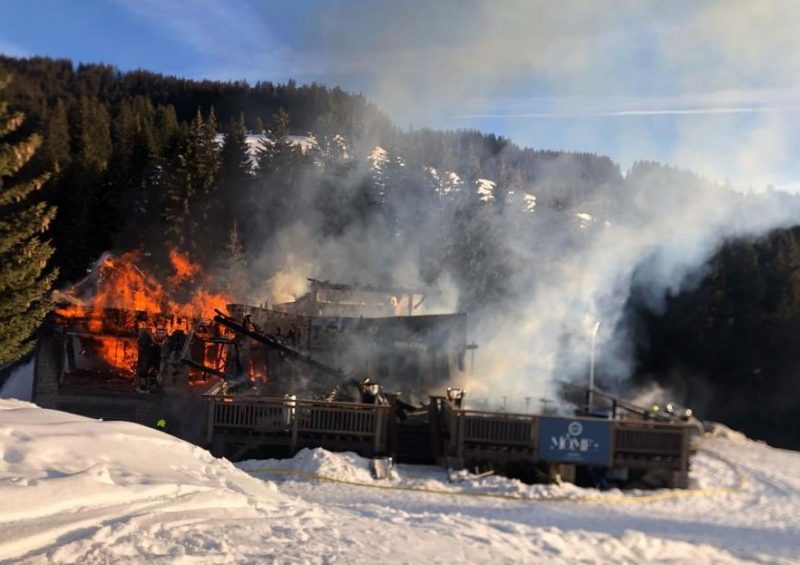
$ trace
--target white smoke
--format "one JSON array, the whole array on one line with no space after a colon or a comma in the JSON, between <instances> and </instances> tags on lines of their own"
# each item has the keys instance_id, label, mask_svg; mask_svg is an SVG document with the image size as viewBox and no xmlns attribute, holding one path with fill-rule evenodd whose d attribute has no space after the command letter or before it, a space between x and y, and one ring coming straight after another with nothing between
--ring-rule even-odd
<instances>
[{"instance_id":1,"label":"white smoke","mask_svg":"<svg viewBox=\"0 0 800 565\"><path fill-rule=\"evenodd\" d=\"M515 139L531 139L535 129L549 150L557 128L539 126L554 119L579 120L580 126L570 126L570 146L615 155L625 163L652 157L719 179L731 177L736 185L782 183L794 159L798 121L796 77L800 76L800 6L793 2L718 1L653 4L634 2L455 2L328 5L304 26L298 44L282 49L293 72L313 67L313 79L364 90L401 123L441 125L450 116L487 117ZM504 190L527 196L532 228L511 215L502 218L501 247L514 258L512 306L474 313L473 336L480 344L469 386L519 396L552 396L555 382L586 374L592 347L591 327L600 322L595 347L602 373L627 378L631 368L630 336L623 323L624 308L634 282L654 306L683 288L727 238L762 235L774 228L796 225L800 219L795 201L774 193L744 195L685 175L676 185L664 185L661 176L641 170L622 183L628 194L613 199L613 211L581 202L560 214L550 213L537 185L505 187L495 177L494 195ZM348 282L378 282L390 275L395 284L416 286L432 283L422 268L425 242L436 235L435 225L410 197L395 203L399 215L420 222L401 244L375 234L375 225L354 224L336 236L320 237L322 217L306 211L263 248L260 264L272 301L299 293L304 276ZM567 158L554 164L545 176L561 177L565 193L578 175ZM256 54L252 67L257 69L267 55L254 40L245 50ZM345 183L352 191L371 172L360 169ZM353 151L366 157L373 147L368 144ZM247 67L247 53L239 53L239 68ZM308 203L322 196L313 191L303 196ZM474 121L450 121L449 125L474 125ZM450 164L430 163L446 172ZM254 19L248 14L246 28L251 31ZM451 304L457 292L443 293Z\"/></svg>"},{"instance_id":2,"label":"white smoke","mask_svg":"<svg viewBox=\"0 0 800 565\"><path fill-rule=\"evenodd\" d=\"M527 282L529 290L516 296L515 307L504 310L478 324L476 337L481 344L476 370L473 386L502 389L516 398L529 394L554 398L559 381L577 379L587 385L594 325L600 323L596 338L596 363L611 386L622 384L631 375L633 339L622 316L634 284L652 308L658 309L667 295L676 294L702 274L704 264L727 238L760 236L775 228L792 226L800 222L800 207L796 198L777 193L742 195L708 182L692 182L691 175L685 175L683 186L664 185L663 170L645 171L625 179L632 198L620 202L621 208L614 212L615 221L592 226L579 246L555 246L546 264L530 264L535 259L524 249L519 249L519 277ZM558 231L570 229L566 225L545 237L559 238Z\"/></svg>"}]
</instances>

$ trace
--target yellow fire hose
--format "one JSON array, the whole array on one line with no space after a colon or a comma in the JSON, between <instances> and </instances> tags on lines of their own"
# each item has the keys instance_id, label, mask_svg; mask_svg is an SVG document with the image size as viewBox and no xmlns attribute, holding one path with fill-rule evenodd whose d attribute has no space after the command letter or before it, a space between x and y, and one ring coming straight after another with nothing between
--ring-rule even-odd
<instances>
[{"instance_id":1,"label":"yellow fire hose","mask_svg":"<svg viewBox=\"0 0 800 565\"><path fill-rule=\"evenodd\" d=\"M746 481L745 475L736 464L710 450L703 449L703 451L730 466L736 475L736 483L731 486L677 490L679 489L666 490L652 494L612 496L583 496L529 497L478 491L452 491L419 487L399 486L351 481L284 467L266 467L244 470L249 474L266 473L286 474L313 480L366 488L444 495L489 498L527 502L561 503L565 502L582 503L611 503L618 504L643 503L678 498L713 495L737 492L742 490Z\"/></svg>"}]
</instances>

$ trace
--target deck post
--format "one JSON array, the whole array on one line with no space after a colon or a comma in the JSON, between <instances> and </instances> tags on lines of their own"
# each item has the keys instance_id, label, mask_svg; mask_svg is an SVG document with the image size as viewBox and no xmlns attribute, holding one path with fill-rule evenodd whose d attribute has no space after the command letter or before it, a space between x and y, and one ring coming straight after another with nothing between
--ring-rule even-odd
<instances>
[{"instance_id":1,"label":"deck post","mask_svg":"<svg viewBox=\"0 0 800 565\"><path fill-rule=\"evenodd\" d=\"M465 422L466 418L462 410L452 410L453 417L457 423L456 432L457 457L459 461L460 466L464 466L464 448L465 426Z\"/></svg>"},{"instance_id":2,"label":"deck post","mask_svg":"<svg viewBox=\"0 0 800 565\"><path fill-rule=\"evenodd\" d=\"M208 408L207 406L208 413L207 422L206 439L208 446L212 443L214 436L215 410L217 402L213 399L208 402Z\"/></svg>"},{"instance_id":3,"label":"deck post","mask_svg":"<svg viewBox=\"0 0 800 565\"><path fill-rule=\"evenodd\" d=\"M610 440L610 444L609 448L610 452L610 468L614 468L616 461L616 453L617 433L618 427L617 420L612 420L611 425Z\"/></svg>"},{"instance_id":4,"label":"deck post","mask_svg":"<svg viewBox=\"0 0 800 565\"><path fill-rule=\"evenodd\" d=\"M292 418L291 429L291 451L293 456L297 452L298 440L298 434L299 420L297 411L299 407L298 407L296 402L292 401L288 401L286 404L288 404L290 417ZM290 408L293 406L295 408Z\"/></svg>"},{"instance_id":5,"label":"deck post","mask_svg":"<svg viewBox=\"0 0 800 565\"><path fill-rule=\"evenodd\" d=\"M396 411L396 397L393 393L387 396L388 405L387 408L384 412L385 428L384 432L385 436L384 444L386 445L384 454L396 458L397 444L397 418L395 417Z\"/></svg>"},{"instance_id":6,"label":"deck post","mask_svg":"<svg viewBox=\"0 0 800 565\"><path fill-rule=\"evenodd\" d=\"M430 430L430 440L432 445L434 457L439 463L445 455L442 440L443 428L441 419L442 414L439 397L430 396L429 412Z\"/></svg>"},{"instance_id":7,"label":"deck post","mask_svg":"<svg viewBox=\"0 0 800 565\"><path fill-rule=\"evenodd\" d=\"M683 427L681 457L679 477L673 482L678 483L672 486L679 488L688 488L689 458L691 443L690 429L688 425Z\"/></svg>"},{"instance_id":8,"label":"deck post","mask_svg":"<svg viewBox=\"0 0 800 565\"><path fill-rule=\"evenodd\" d=\"M373 456L379 455L382 451L381 447L382 445L383 427L383 420L386 412L380 407L376 406L374 409L375 425L374 434Z\"/></svg>"}]
</instances>

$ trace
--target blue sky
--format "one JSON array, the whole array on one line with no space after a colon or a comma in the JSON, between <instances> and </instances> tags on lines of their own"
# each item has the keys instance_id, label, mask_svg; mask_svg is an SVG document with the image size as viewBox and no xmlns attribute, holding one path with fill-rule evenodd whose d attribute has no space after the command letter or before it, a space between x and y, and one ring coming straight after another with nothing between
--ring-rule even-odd
<instances>
[{"instance_id":1,"label":"blue sky","mask_svg":"<svg viewBox=\"0 0 800 565\"><path fill-rule=\"evenodd\" d=\"M193 78L318 81L367 94L400 125L477 129L507 135L519 144L540 148L595 152L612 156L624 169L637 159L659 160L742 185L799 185L800 167L796 158L800 132L800 3L790 1L700 0L644 3L631 1L560 2L455 0L394 2L327 0L264 1L90 0L4 0L0 32L0 52L20 56L41 55L112 64L123 70L141 68Z\"/></svg>"}]
</instances>

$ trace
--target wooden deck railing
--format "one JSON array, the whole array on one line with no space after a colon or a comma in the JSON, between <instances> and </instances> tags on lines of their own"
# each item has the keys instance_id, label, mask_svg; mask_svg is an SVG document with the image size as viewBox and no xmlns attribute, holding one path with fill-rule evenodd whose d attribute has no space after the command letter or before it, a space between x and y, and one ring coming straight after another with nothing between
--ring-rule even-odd
<instances>
[{"instance_id":1,"label":"wooden deck railing","mask_svg":"<svg viewBox=\"0 0 800 565\"><path fill-rule=\"evenodd\" d=\"M290 408L281 404L277 404L242 402L214 402L213 407L213 426L217 428L231 428L252 429L261 431L286 429L291 425L291 415Z\"/></svg>"},{"instance_id":2,"label":"wooden deck railing","mask_svg":"<svg viewBox=\"0 0 800 565\"><path fill-rule=\"evenodd\" d=\"M463 430L463 437L464 441L487 443L500 443L510 445L535 446L535 419L529 418L517 418L513 417L491 418L484 415L466 412L461 415L464 421Z\"/></svg>"},{"instance_id":3,"label":"wooden deck railing","mask_svg":"<svg viewBox=\"0 0 800 565\"><path fill-rule=\"evenodd\" d=\"M354 449L366 455L387 454L395 439L390 436L392 412L390 406L259 397L227 397L216 391L206 395L209 400L208 440L211 444L216 436L235 445L274 445L289 446L293 451L304 446L314 446L336 451ZM488 412L454 408L446 402L436 402L438 408L431 413L431 422L437 422L430 440L442 450L436 452L451 464L462 464L471 459L515 459L538 460L540 427L544 417L538 415ZM681 424L640 420L631 421L605 420L610 426L610 461L605 464L646 468L652 466L688 472L689 427ZM601 419L575 417L564 420L586 422L605 422Z\"/></svg>"},{"instance_id":4,"label":"wooden deck railing","mask_svg":"<svg viewBox=\"0 0 800 565\"><path fill-rule=\"evenodd\" d=\"M664 465L683 472L688 472L691 429L688 425L673 423L665 423L639 420L627 421L614 422L614 437L613 441L615 462L629 464L633 461L657 460ZM646 462L641 466L647 466Z\"/></svg>"},{"instance_id":5,"label":"wooden deck railing","mask_svg":"<svg viewBox=\"0 0 800 565\"><path fill-rule=\"evenodd\" d=\"M676 425L653 427L642 425L615 423L615 450L636 453L680 454L683 446L684 435L684 428Z\"/></svg>"},{"instance_id":6,"label":"wooden deck railing","mask_svg":"<svg viewBox=\"0 0 800 565\"><path fill-rule=\"evenodd\" d=\"M452 408L449 404L442 403L442 422L445 432L443 444L444 455L460 460L472 453L484 452L488 449L507 452L508 456L527 453L529 457L536 457L538 445L538 427L541 415L488 412ZM617 459L671 459L675 467L688 468L689 427L681 423L657 422L642 420L622 421L613 419L611 434L612 463ZM603 421L589 418L567 418L572 420Z\"/></svg>"},{"instance_id":7,"label":"wooden deck railing","mask_svg":"<svg viewBox=\"0 0 800 565\"><path fill-rule=\"evenodd\" d=\"M290 445L293 450L308 443L315 443L320 447L333 450L352 447L354 443L364 444L372 453L383 453L386 449L387 434L390 406L259 397L228 397L213 393L205 395L209 400L209 413L207 431L207 442L212 443L215 437L222 434L232 441L236 441L236 436L248 437L247 441L256 443Z\"/></svg>"}]
</instances>

